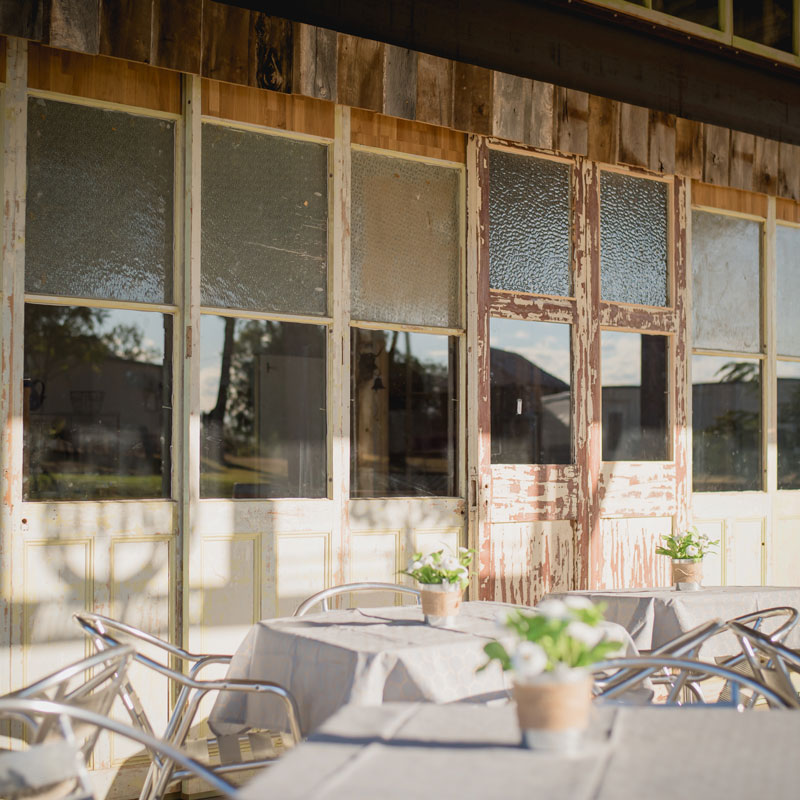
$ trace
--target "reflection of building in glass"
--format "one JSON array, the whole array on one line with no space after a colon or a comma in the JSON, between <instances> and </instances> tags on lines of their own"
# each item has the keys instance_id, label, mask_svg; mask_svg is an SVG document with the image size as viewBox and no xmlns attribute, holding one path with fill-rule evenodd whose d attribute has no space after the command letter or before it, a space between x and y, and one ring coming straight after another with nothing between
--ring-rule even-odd
<instances>
[{"instance_id":1,"label":"reflection of building in glass","mask_svg":"<svg viewBox=\"0 0 800 800\"><path fill-rule=\"evenodd\" d=\"M571 459L570 426L570 385L543 370L520 354L491 347L490 357L491 371L491 427L492 459L493 463L569 463Z\"/></svg>"}]
</instances>

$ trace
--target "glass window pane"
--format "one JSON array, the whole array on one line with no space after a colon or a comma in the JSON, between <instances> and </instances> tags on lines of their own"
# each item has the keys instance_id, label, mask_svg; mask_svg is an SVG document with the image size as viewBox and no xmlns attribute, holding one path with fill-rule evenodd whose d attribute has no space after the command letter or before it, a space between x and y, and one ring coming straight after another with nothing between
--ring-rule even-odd
<instances>
[{"instance_id":1,"label":"glass window pane","mask_svg":"<svg viewBox=\"0 0 800 800\"><path fill-rule=\"evenodd\" d=\"M456 169L355 150L352 155L352 176L351 313L352 319L445 327L459 327L460 319L460 174Z\"/></svg>"},{"instance_id":2,"label":"glass window pane","mask_svg":"<svg viewBox=\"0 0 800 800\"><path fill-rule=\"evenodd\" d=\"M571 249L570 238L571 194L569 165L490 149L489 163L490 169L489 217L490 286L497 289L565 296L571 295L570 266Z\"/></svg>"},{"instance_id":3,"label":"glass window pane","mask_svg":"<svg viewBox=\"0 0 800 800\"><path fill-rule=\"evenodd\" d=\"M800 318L797 313L798 298L800 298L800 228L778 225L776 231L776 267L777 299L776 320L777 352L782 355L800 356Z\"/></svg>"},{"instance_id":4,"label":"glass window pane","mask_svg":"<svg viewBox=\"0 0 800 800\"><path fill-rule=\"evenodd\" d=\"M159 303L172 302L174 142L174 122L39 98L28 99L26 245L25 290L32 293Z\"/></svg>"},{"instance_id":5,"label":"glass window pane","mask_svg":"<svg viewBox=\"0 0 800 800\"><path fill-rule=\"evenodd\" d=\"M204 123L202 143L202 251L201 290L203 306L323 315L327 313L327 286L328 154L326 145Z\"/></svg>"},{"instance_id":6,"label":"glass window pane","mask_svg":"<svg viewBox=\"0 0 800 800\"><path fill-rule=\"evenodd\" d=\"M652 0L652 9L659 11L708 27L719 28L719 10L718 6L719 0Z\"/></svg>"},{"instance_id":7,"label":"glass window pane","mask_svg":"<svg viewBox=\"0 0 800 800\"><path fill-rule=\"evenodd\" d=\"M500 464L571 464L571 426L570 325L492 318L490 322L491 412L491 461Z\"/></svg>"},{"instance_id":8,"label":"glass window pane","mask_svg":"<svg viewBox=\"0 0 800 800\"><path fill-rule=\"evenodd\" d=\"M638 178L612 172L601 172L600 184L601 188L601 296L603 300L665 307L668 301L667 286L668 262L668 186L665 182Z\"/></svg>"},{"instance_id":9,"label":"glass window pane","mask_svg":"<svg viewBox=\"0 0 800 800\"><path fill-rule=\"evenodd\" d=\"M761 224L755 221L701 211L692 211L693 347L758 353L760 346L760 242Z\"/></svg>"},{"instance_id":10,"label":"glass window pane","mask_svg":"<svg viewBox=\"0 0 800 800\"><path fill-rule=\"evenodd\" d=\"M734 35L792 53L793 37L793 0L768 0L764 2L754 2L754 0L733 0L733 19Z\"/></svg>"},{"instance_id":11,"label":"glass window pane","mask_svg":"<svg viewBox=\"0 0 800 800\"><path fill-rule=\"evenodd\" d=\"M609 461L667 460L668 456L668 337L603 330L601 334L602 418L602 460Z\"/></svg>"},{"instance_id":12,"label":"glass window pane","mask_svg":"<svg viewBox=\"0 0 800 800\"><path fill-rule=\"evenodd\" d=\"M23 416L24 438L23 497L28 500L84 500L170 497L172 317L161 313L29 304L25 309L24 404Z\"/></svg>"},{"instance_id":13,"label":"glass window pane","mask_svg":"<svg viewBox=\"0 0 800 800\"><path fill-rule=\"evenodd\" d=\"M326 326L203 315L201 323L200 405L202 410L201 497L224 498L327 497Z\"/></svg>"},{"instance_id":14,"label":"glass window pane","mask_svg":"<svg viewBox=\"0 0 800 800\"><path fill-rule=\"evenodd\" d=\"M731 491L758 490L762 489L761 468L761 385L760 364L757 359L719 357L715 356L692 356L692 373L693 487L695 491Z\"/></svg>"},{"instance_id":15,"label":"glass window pane","mask_svg":"<svg viewBox=\"0 0 800 800\"><path fill-rule=\"evenodd\" d=\"M351 496L357 497L404 496L455 496L457 492L457 404L458 400L457 341L455 337L397 331L374 331L353 328L352 340Z\"/></svg>"},{"instance_id":16,"label":"glass window pane","mask_svg":"<svg viewBox=\"0 0 800 800\"><path fill-rule=\"evenodd\" d=\"M778 489L800 489L800 362L777 361L778 440Z\"/></svg>"}]
</instances>

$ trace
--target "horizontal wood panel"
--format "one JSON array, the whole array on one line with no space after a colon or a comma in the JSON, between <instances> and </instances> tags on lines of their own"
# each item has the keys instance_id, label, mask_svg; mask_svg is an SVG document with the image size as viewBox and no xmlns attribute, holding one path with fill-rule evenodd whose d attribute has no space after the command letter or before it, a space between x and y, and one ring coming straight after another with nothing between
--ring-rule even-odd
<instances>
[{"instance_id":1,"label":"horizontal wood panel","mask_svg":"<svg viewBox=\"0 0 800 800\"><path fill-rule=\"evenodd\" d=\"M553 298L494 290L490 290L490 316L509 318L526 319L549 322L574 323L576 311L575 300L568 298Z\"/></svg>"},{"instance_id":2,"label":"horizontal wood panel","mask_svg":"<svg viewBox=\"0 0 800 800\"><path fill-rule=\"evenodd\" d=\"M335 105L331 102L230 84L203 78L202 85L202 114L209 116L333 139Z\"/></svg>"},{"instance_id":3,"label":"horizontal wood panel","mask_svg":"<svg viewBox=\"0 0 800 800\"><path fill-rule=\"evenodd\" d=\"M31 89L54 92L150 109L177 114L181 113L181 89L180 74L172 71L160 69L145 64L101 56L93 56L50 48L31 43L29 49L28 84Z\"/></svg>"},{"instance_id":4,"label":"horizontal wood panel","mask_svg":"<svg viewBox=\"0 0 800 800\"><path fill-rule=\"evenodd\" d=\"M177 527L177 504L171 501L140 500L136 501L68 502L47 502L25 503L21 510L21 528L23 536L71 538L101 533L105 536L116 534L136 536L173 534Z\"/></svg>"},{"instance_id":5,"label":"horizontal wood panel","mask_svg":"<svg viewBox=\"0 0 800 800\"><path fill-rule=\"evenodd\" d=\"M492 465L492 478L491 518L493 522L528 522L538 520L574 520L577 512L578 468L574 465Z\"/></svg>"},{"instance_id":6,"label":"horizontal wood panel","mask_svg":"<svg viewBox=\"0 0 800 800\"><path fill-rule=\"evenodd\" d=\"M716 208L757 216L766 217L767 211L767 195L712 185L695 181L692 184L692 205Z\"/></svg>"},{"instance_id":7,"label":"horizontal wood panel","mask_svg":"<svg viewBox=\"0 0 800 800\"><path fill-rule=\"evenodd\" d=\"M675 464L671 462L607 462L602 465L599 480L598 492L601 516L657 517L675 514L677 510Z\"/></svg>"},{"instance_id":8,"label":"horizontal wood panel","mask_svg":"<svg viewBox=\"0 0 800 800\"><path fill-rule=\"evenodd\" d=\"M651 333L677 333L677 320L676 313L673 309L661 308L639 307L605 302L600 302L600 322L601 326L643 331Z\"/></svg>"},{"instance_id":9,"label":"horizontal wood panel","mask_svg":"<svg viewBox=\"0 0 800 800\"><path fill-rule=\"evenodd\" d=\"M800 203L784 198L777 198L776 205L776 216L778 220L796 223L800 223Z\"/></svg>"}]
</instances>

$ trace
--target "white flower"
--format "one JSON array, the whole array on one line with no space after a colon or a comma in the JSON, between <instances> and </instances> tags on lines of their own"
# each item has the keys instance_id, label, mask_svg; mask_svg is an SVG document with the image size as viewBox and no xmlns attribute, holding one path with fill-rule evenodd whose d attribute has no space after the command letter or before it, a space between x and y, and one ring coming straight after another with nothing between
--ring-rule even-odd
<instances>
[{"instance_id":1,"label":"white flower","mask_svg":"<svg viewBox=\"0 0 800 800\"><path fill-rule=\"evenodd\" d=\"M461 546L458 548L458 552L462 554L469 552L469 549L465 547Z\"/></svg>"},{"instance_id":2,"label":"white flower","mask_svg":"<svg viewBox=\"0 0 800 800\"><path fill-rule=\"evenodd\" d=\"M564 599L564 604L571 610L590 610L594 608L594 602L583 596L577 595L575 596L569 596Z\"/></svg>"},{"instance_id":3,"label":"white flower","mask_svg":"<svg viewBox=\"0 0 800 800\"><path fill-rule=\"evenodd\" d=\"M422 563L423 566L434 566L435 563L432 555L429 554L423 558Z\"/></svg>"},{"instance_id":4,"label":"white flower","mask_svg":"<svg viewBox=\"0 0 800 800\"><path fill-rule=\"evenodd\" d=\"M604 632L598 628L576 620L569 623L566 629L566 634L574 639L579 641L591 648L592 648L602 640L604 636Z\"/></svg>"},{"instance_id":5,"label":"white flower","mask_svg":"<svg viewBox=\"0 0 800 800\"><path fill-rule=\"evenodd\" d=\"M543 648L539 645L533 642L523 641L519 645L512 657L512 664L513 668L519 677L523 679L536 677L544 671L547 665L547 656Z\"/></svg>"},{"instance_id":6,"label":"white flower","mask_svg":"<svg viewBox=\"0 0 800 800\"><path fill-rule=\"evenodd\" d=\"M414 571L422 568L424 562L420 561L413 561L409 567L409 571Z\"/></svg>"},{"instance_id":7,"label":"white flower","mask_svg":"<svg viewBox=\"0 0 800 800\"><path fill-rule=\"evenodd\" d=\"M504 630L504 632L507 627L508 619L509 616L508 611L501 611L496 613L495 618L494 617L496 626Z\"/></svg>"},{"instance_id":8,"label":"white flower","mask_svg":"<svg viewBox=\"0 0 800 800\"><path fill-rule=\"evenodd\" d=\"M571 619L572 615L568 607L563 601L556 599L549 599L543 601L536 606L536 610L545 617L552 619Z\"/></svg>"},{"instance_id":9,"label":"white flower","mask_svg":"<svg viewBox=\"0 0 800 800\"><path fill-rule=\"evenodd\" d=\"M452 556L448 556L442 559L440 564L440 568L445 571L453 571L458 569L461 565L457 558Z\"/></svg>"},{"instance_id":10,"label":"white flower","mask_svg":"<svg viewBox=\"0 0 800 800\"><path fill-rule=\"evenodd\" d=\"M687 557L694 558L699 556L699 549L696 545L692 544L686 547L686 553Z\"/></svg>"},{"instance_id":11,"label":"white flower","mask_svg":"<svg viewBox=\"0 0 800 800\"><path fill-rule=\"evenodd\" d=\"M466 567L460 566L456 571L458 574L464 577L467 577L469 573L468 569Z\"/></svg>"}]
</instances>

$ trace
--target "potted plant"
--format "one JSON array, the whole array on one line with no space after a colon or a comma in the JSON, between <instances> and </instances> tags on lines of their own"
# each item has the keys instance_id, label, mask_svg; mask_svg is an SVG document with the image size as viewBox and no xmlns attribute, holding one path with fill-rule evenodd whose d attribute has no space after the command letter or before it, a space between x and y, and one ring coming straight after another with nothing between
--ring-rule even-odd
<instances>
[{"instance_id":1,"label":"potted plant","mask_svg":"<svg viewBox=\"0 0 800 800\"><path fill-rule=\"evenodd\" d=\"M438 625L452 625L460 606L462 594L469 581L469 568L475 551L461 546L457 555L445 555L444 549L423 556L422 552L413 554L408 569L401 572L410 576L418 582L421 593L422 610L427 624Z\"/></svg>"},{"instance_id":2,"label":"potted plant","mask_svg":"<svg viewBox=\"0 0 800 800\"><path fill-rule=\"evenodd\" d=\"M672 584L676 590L683 591L700 590L702 583L702 560L706 553L712 552L712 548L718 545L719 540L710 541L707 535L699 533L695 526L685 531L663 537L663 544L656 549L656 553L667 556L671 558L671 576Z\"/></svg>"},{"instance_id":3,"label":"potted plant","mask_svg":"<svg viewBox=\"0 0 800 800\"><path fill-rule=\"evenodd\" d=\"M620 650L621 642L612 640L599 625L603 618L601 607L582 597L570 597L565 600L546 600L530 611L515 610L508 613L501 622L507 635L486 645L484 649L490 660L483 668L496 659L504 670L513 670L512 690L524 743L530 748L566 751L575 749L588 724L592 693L592 678L589 666Z\"/></svg>"}]
</instances>

